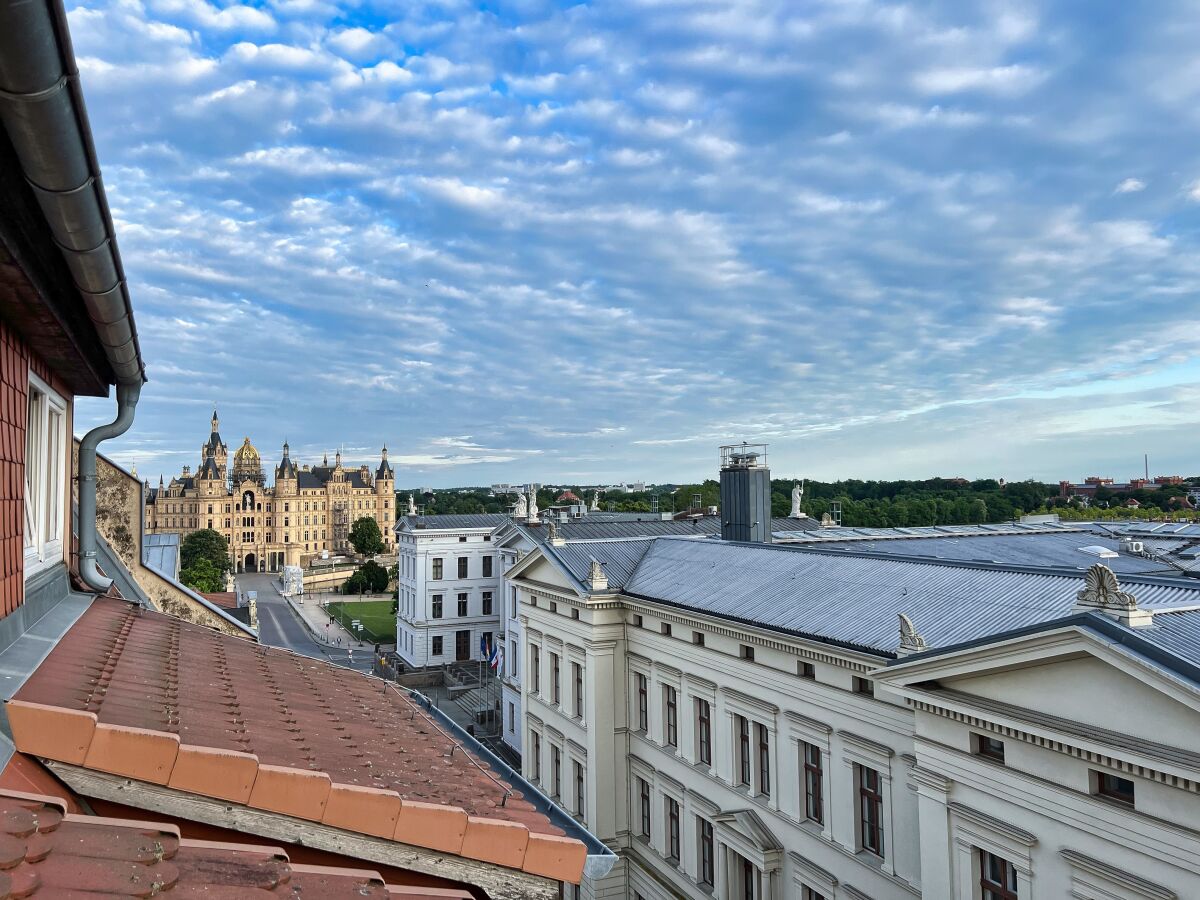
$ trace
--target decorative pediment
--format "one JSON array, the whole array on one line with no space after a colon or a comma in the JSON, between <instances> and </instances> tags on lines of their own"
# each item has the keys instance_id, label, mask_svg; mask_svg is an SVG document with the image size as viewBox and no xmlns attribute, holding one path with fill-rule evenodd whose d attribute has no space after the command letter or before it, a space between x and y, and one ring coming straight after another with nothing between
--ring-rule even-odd
<instances>
[{"instance_id":1,"label":"decorative pediment","mask_svg":"<svg viewBox=\"0 0 1200 900\"><path fill-rule=\"evenodd\" d=\"M1084 577L1084 588L1077 593L1075 611L1080 612L1099 612L1114 618L1131 627L1140 627L1152 624L1153 615L1150 611L1139 609L1136 598L1132 593L1122 590L1114 572L1105 565L1098 563L1089 568Z\"/></svg>"},{"instance_id":2,"label":"decorative pediment","mask_svg":"<svg viewBox=\"0 0 1200 900\"><path fill-rule=\"evenodd\" d=\"M910 618L905 613L899 613L900 640L897 654L904 655L926 651L928 647L923 637L919 634Z\"/></svg>"},{"instance_id":3,"label":"decorative pediment","mask_svg":"<svg viewBox=\"0 0 1200 900\"><path fill-rule=\"evenodd\" d=\"M783 850L782 844L754 810L743 809L721 813L713 817L718 839L760 868L765 873L780 868Z\"/></svg>"}]
</instances>

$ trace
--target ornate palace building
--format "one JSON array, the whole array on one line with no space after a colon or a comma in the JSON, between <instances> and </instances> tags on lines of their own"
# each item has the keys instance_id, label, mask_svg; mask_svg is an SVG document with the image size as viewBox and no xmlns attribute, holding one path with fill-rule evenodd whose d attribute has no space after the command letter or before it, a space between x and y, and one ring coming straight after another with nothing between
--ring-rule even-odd
<instances>
[{"instance_id":1,"label":"ornate palace building","mask_svg":"<svg viewBox=\"0 0 1200 900\"><path fill-rule=\"evenodd\" d=\"M182 535L208 527L226 536L236 571L277 571L284 565L302 565L325 551L333 553L350 551L349 532L354 521L365 516L376 519L389 553L395 550L394 474L385 448L374 474L366 464L353 468L343 468L340 451L331 467L326 456L319 466L302 465L291 459L289 445L284 442L280 464L274 468L274 487L268 487L260 454L247 437L233 455L231 467L227 447L219 433L219 418L214 410L209 439L201 446L201 465L194 475L186 465L180 475L154 489L146 482L145 526L147 533L178 533Z\"/></svg>"}]
</instances>

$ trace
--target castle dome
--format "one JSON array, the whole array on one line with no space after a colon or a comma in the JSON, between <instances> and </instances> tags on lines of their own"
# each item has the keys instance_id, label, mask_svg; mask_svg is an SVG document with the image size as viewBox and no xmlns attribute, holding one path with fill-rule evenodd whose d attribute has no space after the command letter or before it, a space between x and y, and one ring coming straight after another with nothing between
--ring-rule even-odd
<instances>
[{"instance_id":1,"label":"castle dome","mask_svg":"<svg viewBox=\"0 0 1200 900\"><path fill-rule=\"evenodd\" d=\"M260 463L261 459L260 455L256 448L252 445L248 437L246 437L242 446L236 452L234 458L235 464L243 463L254 464Z\"/></svg>"},{"instance_id":2,"label":"castle dome","mask_svg":"<svg viewBox=\"0 0 1200 900\"><path fill-rule=\"evenodd\" d=\"M264 481L261 457L247 436L234 455L232 471L232 479L234 484L240 484L245 481L252 481L262 485Z\"/></svg>"}]
</instances>

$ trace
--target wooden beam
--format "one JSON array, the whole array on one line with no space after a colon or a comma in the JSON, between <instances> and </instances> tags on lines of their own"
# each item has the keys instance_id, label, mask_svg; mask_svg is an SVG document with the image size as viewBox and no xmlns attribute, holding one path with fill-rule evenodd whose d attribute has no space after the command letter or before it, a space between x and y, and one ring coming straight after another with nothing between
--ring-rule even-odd
<instances>
[{"instance_id":1,"label":"wooden beam","mask_svg":"<svg viewBox=\"0 0 1200 900\"><path fill-rule=\"evenodd\" d=\"M42 762L76 793L185 820L191 820L355 858L470 884L483 889L491 900L559 900L562 891L559 882L510 868L339 829L318 823L233 804L42 758Z\"/></svg>"}]
</instances>

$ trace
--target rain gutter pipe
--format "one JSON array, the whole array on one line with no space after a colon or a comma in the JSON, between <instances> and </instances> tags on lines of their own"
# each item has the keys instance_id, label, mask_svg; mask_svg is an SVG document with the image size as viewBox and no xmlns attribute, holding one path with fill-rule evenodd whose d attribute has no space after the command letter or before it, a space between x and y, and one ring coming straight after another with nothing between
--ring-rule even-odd
<instances>
[{"instance_id":1,"label":"rain gutter pipe","mask_svg":"<svg viewBox=\"0 0 1200 900\"><path fill-rule=\"evenodd\" d=\"M80 575L89 587L104 593L113 582L99 573L96 564L96 453L99 443L122 434L131 426L145 373L124 273L100 173L70 39L62 0L0 0L0 120L10 139L30 187L77 287L116 380L117 414L112 422L90 430L81 441L79 455L79 529Z\"/></svg>"}]
</instances>

